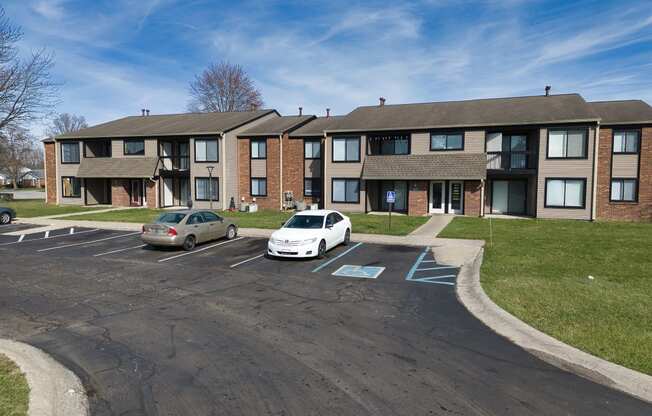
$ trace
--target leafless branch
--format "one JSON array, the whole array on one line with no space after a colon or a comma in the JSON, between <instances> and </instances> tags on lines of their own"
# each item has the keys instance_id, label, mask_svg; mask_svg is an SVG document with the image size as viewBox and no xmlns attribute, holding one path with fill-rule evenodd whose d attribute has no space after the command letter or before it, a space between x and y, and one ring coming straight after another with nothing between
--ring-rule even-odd
<instances>
[{"instance_id":1,"label":"leafless branch","mask_svg":"<svg viewBox=\"0 0 652 416\"><path fill-rule=\"evenodd\" d=\"M263 104L261 93L257 88L241 66L224 62L212 64L192 81L189 88L191 99L187 109L197 112L212 112L247 111L259 109Z\"/></svg>"}]
</instances>

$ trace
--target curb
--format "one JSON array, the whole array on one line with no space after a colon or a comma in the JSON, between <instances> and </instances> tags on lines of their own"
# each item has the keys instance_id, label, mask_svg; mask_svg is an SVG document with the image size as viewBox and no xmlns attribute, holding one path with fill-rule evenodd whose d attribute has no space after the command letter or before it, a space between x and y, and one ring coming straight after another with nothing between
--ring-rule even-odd
<instances>
[{"instance_id":1,"label":"curb","mask_svg":"<svg viewBox=\"0 0 652 416\"><path fill-rule=\"evenodd\" d=\"M28 413L29 416L85 416L89 415L89 407L86 392L79 378L71 371L64 367L50 356L41 350L24 343L4 339L0 339L0 352L14 361L25 375L30 389Z\"/></svg>"},{"instance_id":2,"label":"curb","mask_svg":"<svg viewBox=\"0 0 652 416\"><path fill-rule=\"evenodd\" d=\"M507 338L515 344L541 359L559 368L608 387L621 391L647 402L652 403L652 376L635 371L594 356L564 343L526 324L501 308L493 302L483 290L480 283L480 271L484 250L481 249L473 262L465 264L460 271L456 288L457 296L461 303L477 318L495 332Z\"/></svg>"}]
</instances>

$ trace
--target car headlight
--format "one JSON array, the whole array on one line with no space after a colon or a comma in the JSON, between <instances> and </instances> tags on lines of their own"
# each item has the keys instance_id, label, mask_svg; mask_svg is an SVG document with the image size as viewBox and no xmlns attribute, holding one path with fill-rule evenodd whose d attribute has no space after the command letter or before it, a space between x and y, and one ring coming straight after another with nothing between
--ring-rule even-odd
<instances>
[{"instance_id":1,"label":"car headlight","mask_svg":"<svg viewBox=\"0 0 652 416\"><path fill-rule=\"evenodd\" d=\"M301 242L304 244L311 244L316 242L317 240L317 238L309 238L311 239L306 239Z\"/></svg>"},{"instance_id":2,"label":"car headlight","mask_svg":"<svg viewBox=\"0 0 652 416\"><path fill-rule=\"evenodd\" d=\"M277 244L281 241L280 240L272 238L270 238L269 241L271 244Z\"/></svg>"}]
</instances>

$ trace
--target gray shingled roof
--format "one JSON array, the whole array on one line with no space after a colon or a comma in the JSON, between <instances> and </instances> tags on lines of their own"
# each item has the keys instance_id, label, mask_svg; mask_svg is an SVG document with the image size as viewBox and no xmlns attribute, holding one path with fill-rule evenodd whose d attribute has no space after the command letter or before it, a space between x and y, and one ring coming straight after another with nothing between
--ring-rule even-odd
<instances>
[{"instance_id":1,"label":"gray shingled roof","mask_svg":"<svg viewBox=\"0 0 652 416\"><path fill-rule=\"evenodd\" d=\"M195 113L142 116L131 116L115 120L70 133L57 136L56 139L100 138L117 137L141 137L187 135L198 135L219 134L231 130L275 111L276 110L259 110L247 112L225 112Z\"/></svg>"},{"instance_id":2,"label":"gray shingled roof","mask_svg":"<svg viewBox=\"0 0 652 416\"><path fill-rule=\"evenodd\" d=\"M602 125L617 124L633 124L652 123L652 107L642 100L625 100L621 101L609 101L589 102L589 104L596 114L600 116Z\"/></svg>"},{"instance_id":3,"label":"gray shingled roof","mask_svg":"<svg viewBox=\"0 0 652 416\"><path fill-rule=\"evenodd\" d=\"M321 117L314 119L301 127L289 133L289 137L317 137L315 136L323 137L325 129L335 129L340 122L346 117L344 116L330 116L328 117Z\"/></svg>"},{"instance_id":4,"label":"gray shingled roof","mask_svg":"<svg viewBox=\"0 0 652 416\"><path fill-rule=\"evenodd\" d=\"M327 130L333 132L414 129L483 126L519 125L534 124L582 122L595 121L599 119L585 100L578 94L482 99L458 101L359 107L350 113L336 126Z\"/></svg>"},{"instance_id":5,"label":"gray shingled roof","mask_svg":"<svg viewBox=\"0 0 652 416\"><path fill-rule=\"evenodd\" d=\"M272 119L252 127L238 134L238 137L267 136L278 136L299 127L316 117L313 115L304 115L300 116L283 116Z\"/></svg>"},{"instance_id":6,"label":"gray shingled roof","mask_svg":"<svg viewBox=\"0 0 652 416\"><path fill-rule=\"evenodd\" d=\"M367 156L364 161L362 178L371 180L388 179L406 179L414 180L425 179L429 180L442 179L486 179L486 168L487 160L484 154L467 153L445 154L404 155L380 156Z\"/></svg>"},{"instance_id":7,"label":"gray shingled roof","mask_svg":"<svg viewBox=\"0 0 652 416\"><path fill-rule=\"evenodd\" d=\"M86 158L82 159L76 176L82 178L148 178L154 176L158 162L158 158L146 157L136 157L130 158L127 157L123 158Z\"/></svg>"}]
</instances>

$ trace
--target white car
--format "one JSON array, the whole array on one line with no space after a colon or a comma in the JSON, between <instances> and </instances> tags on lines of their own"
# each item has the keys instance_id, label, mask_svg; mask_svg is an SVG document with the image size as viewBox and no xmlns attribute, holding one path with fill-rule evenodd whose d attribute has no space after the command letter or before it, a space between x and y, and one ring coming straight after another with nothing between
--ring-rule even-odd
<instances>
[{"instance_id":1,"label":"white car","mask_svg":"<svg viewBox=\"0 0 652 416\"><path fill-rule=\"evenodd\" d=\"M314 257L323 257L327 251L341 244L346 244L350 243L351 227L351 222L348 217L336 211L328 210L309 210L297 213L283 224L281 228L273 233L268 242L268 255L274 256L299 258Z\"/></svg>"}]
</instances>

